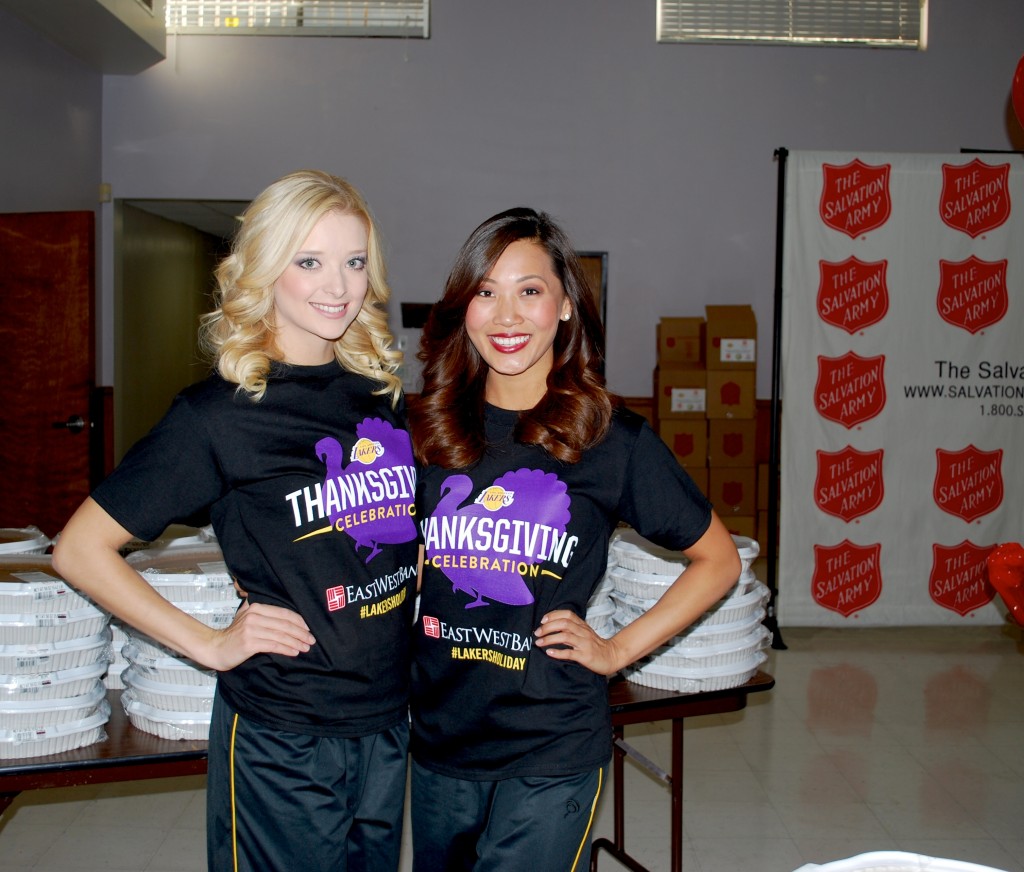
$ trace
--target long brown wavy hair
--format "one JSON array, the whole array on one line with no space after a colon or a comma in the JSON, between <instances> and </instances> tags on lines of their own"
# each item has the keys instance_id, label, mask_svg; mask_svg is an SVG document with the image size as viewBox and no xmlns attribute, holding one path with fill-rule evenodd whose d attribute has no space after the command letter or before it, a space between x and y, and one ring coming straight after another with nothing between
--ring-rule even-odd
<instances>
[{"instance_id":1,"label":"long brown wavy hair","mask_svg":"<svg viewBox=\"0 0 1024 872\"><path fill-rule=\"evenodd\" d=\"M419 398L409 406L409 417L416 456L422 463L451 468L470 467L482 458L486 445L483 420L485 383L489 368L472 343L465 327L465 314L481 283L509 244L524 239L545 248L572 307L572 318L559 323L553 346L554 358L544 398L532 409L521 412L515 433L517 442L540 446L559 461L577 463L583 451L602 440L609 427L615 398L607 391L602 373L603 330L596 306L577 254L565 232L545 213L520 206L495 215L478 226L460 249L440 300L434 304L423 330L418 358L423 362L423 388Z\"/></svg>"}]
</instances>

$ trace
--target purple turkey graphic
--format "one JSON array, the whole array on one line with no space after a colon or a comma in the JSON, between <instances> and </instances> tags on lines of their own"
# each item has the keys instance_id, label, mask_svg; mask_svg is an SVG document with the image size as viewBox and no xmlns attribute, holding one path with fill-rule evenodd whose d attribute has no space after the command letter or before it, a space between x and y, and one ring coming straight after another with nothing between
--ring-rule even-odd
<instances>
[{"instance_id":1,"label":"purple turkey graphic","mask_svg":"<svg viewBox=\"0 0 1024 872\"><path fill-rule=\"evenodd\" d=\"M410 438L405 431L395 429L390 422L377 418L363 420L356 427L356 440L345 466L344 449L334 437L324 437L315 446L316 455L326 464L324 492L332 525L336 530L342 530L353 539L357 550L363 546L371 550L365 561L369 563L381 550L380 545L408 542L416 537L415 519L410 509L414 497L415 479Z\"/></svg>"},{"instance_id":2,"label":"purple turkey graphic","mask_svg":"<svg viewBox=\"0 0 1024 872\"><path fill-rule=\"evenodd\" d=\"M427 538L428 562L439 567L452 583L452 591L461 591L473 598L465 609L488 605L484 598L509 605L528 605L535 599L523 579L524 574L536 575L540 564L564 544L566 528L570 520L570 501L565 484L554 474L538 470L520 469L503 475L481 491L472 502L465 504L473 489L472 479L464 475L449 476L441 486L441 498L430 522L438 536Z\"/></svg>"}]
</instances>

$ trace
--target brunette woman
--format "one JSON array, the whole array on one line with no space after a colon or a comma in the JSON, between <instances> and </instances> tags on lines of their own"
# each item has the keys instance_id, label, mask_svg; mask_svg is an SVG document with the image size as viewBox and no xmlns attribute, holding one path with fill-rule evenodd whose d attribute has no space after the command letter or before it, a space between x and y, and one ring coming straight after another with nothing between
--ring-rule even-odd
<instances>
[{"instance_id":1,"label":"brunette woman","mask_svg":"<svg viewBox=\"0 0 1024 872\"><path fill-rule=\"evenodd\" d=\"M415 872L580 871L589 865L591 825L612 746L606 679L696 621L735 584L741 568L734 542L707 500L645 420L621 407L609 393L600 374L601 326L580 263L566 234L546 214L519 207L494 216L475 229L458 254L441 300L434 305L422 337L424 389L409 418L421 471L417 498L424 547L419 615L414 634L412 811ZM609 538L620 520L662 546L678 549L690 559L685 571L645 615L606 640L584 621L587 603L605 571Z\"/></svg>"}]
</instances>

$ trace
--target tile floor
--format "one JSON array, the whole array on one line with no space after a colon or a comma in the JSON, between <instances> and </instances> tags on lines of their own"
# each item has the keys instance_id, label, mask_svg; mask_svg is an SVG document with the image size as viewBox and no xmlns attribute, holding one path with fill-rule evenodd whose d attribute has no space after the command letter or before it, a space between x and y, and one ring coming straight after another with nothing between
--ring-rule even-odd
<instances>
[{"instance_id":1,"label":"tile floor","mask_svg":"<svg viewBox=\"0 0 1024 872\"><path fill-rule=\"evenodd\" d=\"M821 863L874 850L897 850L982 864L1010 872L1024 872L1024 632L1014 625L997 627L831 630L784 627L782 635L788 650L773 650L765 667L778 681L773 691L755 695L741 713L689 719L685 735L684 868L691 872L791 872L807 862ZM205 869L202 777L21 794L0 821L0 867L6 872L92 870L142 872L198 872ZM626 847L654 872L668 869L668 796L664 785L627 762ZM627 730L626 739L664 769L670 768L667 724L649 724ZM610 792L596 825L596 835L612 836ZM599 868L616 872L623 867L604 854Z\"/></svg>"}]
</instances>

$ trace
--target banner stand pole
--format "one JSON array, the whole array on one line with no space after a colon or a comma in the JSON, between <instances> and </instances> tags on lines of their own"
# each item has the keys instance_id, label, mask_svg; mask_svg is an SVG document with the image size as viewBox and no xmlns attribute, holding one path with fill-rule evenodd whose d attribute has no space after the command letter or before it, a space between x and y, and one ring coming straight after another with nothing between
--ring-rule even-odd
<instances>
[{"instance_id":1,"label":"banner stand pole","mask_svg":"<svg viewBox=\"0 0 1024 872\"><path fill-rule=\"evenodd\" d=\"M772 649L787 650L778 626L776 611L779 591L777 582L780 485L779 463L780 449L780 404L783 247L785 209L785 175L788 152L787 148L779 148L773 153L778 162L777 221L776 232L776 255L774 289L773 335L769 455L768 497L766 544L767 574L766 581L770 594L764 623L772 633Z\"/></svg>"}]
</instances>

